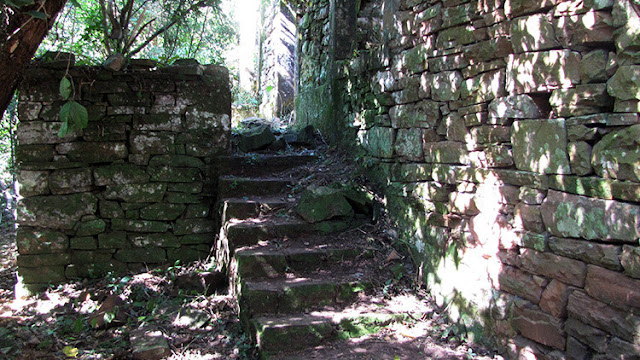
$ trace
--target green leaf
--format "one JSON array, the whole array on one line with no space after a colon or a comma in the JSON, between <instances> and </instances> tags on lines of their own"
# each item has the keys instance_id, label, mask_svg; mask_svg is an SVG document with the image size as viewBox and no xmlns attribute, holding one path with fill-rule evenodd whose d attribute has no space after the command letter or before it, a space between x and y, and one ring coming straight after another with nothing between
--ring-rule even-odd
<instances>
[{"instance_id":1,"label":"green leaf","mask_svg":"<svg viewBox=\"0 0 640 360\"><path fill-rule=\"evenodd\" d=\"M68 100L72 92L72 85L68 77L66 76L61 79L59 86L59 92L62 97L64 100Z\"/></svg>"},{"instance_id":2,"label":"green leaf","mask_svg":"<svg viewBox=\"0 0 640 360\"><path fill-rule=\"evenodd\" d=\"M76 358L79 352L80 351L76 348L71 346L65 346L62 350L66 357L71 358Z\"/></svg>"},{"instance_id":3,"label":"green leaf","mask_svg":"<svg viewBox=\"0 0 640 360\"><path fill-rule=\"evenodd\" d=\"M116 310L112 312L105 312L103 319L104 317L104 320L105 324L109 324L115 319L116 313L114 313L118 310Z\"/></svg>"},{"instance_id":4,"label":"green leaf","mask_svg":"<svg viewBox=\"0 0 640 360\"><path fill-rule=\"evenodd\" d=\"M60 117L61 121L69 123L71 128L84 129L88 124L88 112L86 108L82 105L74 101L69 101L64 104L60 111Z\"/></svg>"},{"instance_id":5,"label":"green leaf","mask_svg":"<svg viewBox=\"0 0 640 360\"><path fill-rule=\"evenodd\" d=\"M64 121L63 120L62 125L58 133L58 136L62 138L63 137L67 134L69 129L68 128L68 122Z\"/></svg>"},{"instance_id":6,"label":"green leaf","mask_svg":"<svg viewBox=\"0 0 640 360\"><path fill-rule=\"evenodd\" d=\"M81 333L83 330L84 326L81 318L79 318L75 320L73 327L74 332L77 333Z\"/></svg>"},{"instance_id":7,"label":"green leaf","mask_svg":"<svg viewBox=\"0 0 640 360\"><path fill-rule=\"evenodd\" d=\"M70 0L69 2L74 6L78 8L82 8L81 4L77 1L79 0Z\"/></svg>"},{"instance_id":8,"label":"green leaf","mask_svg":"<svg viewBox=\"0 0 640 360\"><path fill-rule=\"evenodd\" d=\"M34 4L34 0L2 0L1 2L15 8L19 8L25 6L31 5Z\"/></svg>"},{"instance_id":9,"label":"green leaf","mask_svg":"<svg viewBox=\"0 0 640 360\"><path fill-rule=\"evenodd\" d=\"M38 11L30 11L26 13L28 14L34 18L45 20L47 19L47 15L45 13Z\"/></svg>"}]
</instances>

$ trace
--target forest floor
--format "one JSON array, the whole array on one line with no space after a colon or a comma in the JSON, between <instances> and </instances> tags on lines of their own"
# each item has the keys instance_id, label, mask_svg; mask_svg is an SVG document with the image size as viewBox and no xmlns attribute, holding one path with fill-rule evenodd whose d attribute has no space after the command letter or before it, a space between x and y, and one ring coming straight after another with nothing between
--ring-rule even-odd
<instances>
[{"instance_id":1,"label":"forest floor","mask_svg":"<svg viewBox=\"0 0 640 360\"><path fill-rule=\"evenodd\" d=\"M8 225L0 228L0 359L134 359L131 338L138 328L151 328L161 332L168 345L167 359L258 359L256 349L241 329L234 299L223 291L217 294L205 295L181 290L175 280L182 275L208 271L212 265L206 261L188 266L176 265L137 273L76 282L50 287L39 295L16 299L14 289L16 282L16 260L15 231ZM501 357L475 344L465 342L465 334L440 311L426 291L415 286L415 278L410 269L402 275L391 279L381 279L377 295L388 302L406 306L405 310L411 321L394 324L373 335L340 344L331 344L292 358L335 359L501 359ZM330 152L324 160L308 171L310 175L301 179L301 185L334 181L342 176L353 176L352 168L343 165L339 154ZM405 264L410 264L409 255L401 249L394 251L389 241L377 241L380 254L402 259ZM380 237L389 230L388 225L380 224L360 231L371 231L371 236ZM367 349L365 357L353 351L359 348ZM417 308L420 315L415 317Z\"/></svg>"}]
</instances>

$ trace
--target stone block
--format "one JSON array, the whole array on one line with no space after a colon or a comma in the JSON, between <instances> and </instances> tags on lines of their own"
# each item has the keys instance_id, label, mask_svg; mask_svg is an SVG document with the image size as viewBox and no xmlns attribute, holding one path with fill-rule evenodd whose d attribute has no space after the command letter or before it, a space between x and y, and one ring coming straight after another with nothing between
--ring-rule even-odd
<instances>
[{"instance_id":1,"label":"stone block","mask_svg":"<svg viewBox=\"0 0 640 360\"><path fill-rule=\"evenodd\" d=\"M603 200L568 194L556 191L550 190L546 199L542 206L542 216L548 231L553 235L560 237L581 238L589 240L615 240L635 243L640 236L640 207L611 200Z\"/></svg>"},{"instance_id":2,"label":"stone block","mask_svg":"<svg viewBox=\"0 0 640 360\"><path fill-rule=\"evenodd\" d=\"M201 203L202 201L201 197L196 194L181 193L171 192L167 192L165 198L165 202L172 204L194 204Z\"/></svg>"},{"instance_id":3,"label":"stone block","mask_svg":"<svg viewBox=\"0 0 640 360\"><path fill-rule=\"evenodd\" d=\"M623 245L622 252L619 257L621 264L624 269L625 274L634 278L640 278L640 248L635 246Z\"/></svg>"},{"instance_id":4,"label":"stone block","mask_svg":"<svg viewBox=\"0 0 640 360\"><path fill-rule=\"evenodd\" d=\"M571 89L560 89L554 90L549 101L554 110L554 114L561 117L567 117L580 116L604 112L613 105L613 99L607 93L606 84L588 84L584 85L579 85Z\"/></svg>"},{"instance_id":5,"label":"stone block","mask_svg":"<svg viewBox=\"0 0 640 360\"><path fill-rule=\"evenodd\" d=\"M93 180L90 168L83 168L79 169L63 169L52 172L49 178L49 186L53 194L66 194L90 191Z\"/></svg>"},{"instance_id":6,"label":"stone block","mask_svg":"<svg viewBox=\"0 0 640 360\"><path fill-rule=\"evenodd\" d=\"M587 53L583 55L580 66L580 71L582 83L602 83L608 81L607 68L609 61L609 55L607 51L599 49Z\"/></svg>"},{"instance_id":7,"label":"stone block","mask_svg":"<svg viewBox=\"0 0 640 360\"><path fill-rule=\"evenodd\" d=\"M514 51L518 53L547 50L561 47L557 39L554 25L545 14L534 14L534 15L518 18L511 22L511 40Z\"/></svg>"},{"instance_id":8,"label":"stone block","mask_svg":"<svg viewBox=\"0 0 640 360\"><path fill-rule=\"evenodd\" d=\"M167 257L166 252L164 249L156 247L149 247L145 248L136 248L120 249L114 254L114 258L125 263L162 263L167 261Z\"/></svg>"},{"instance_id":9,"label":"stone block","mask_svg":"<svg viewBox=\"0 0 640 360\"><path fill-rule=\"evenodd\" d=\"M173 182L184 183L197 182L202 180L202 175L199 169L193 168L179 168L167 166L155 167L149 166L147 171L151 176L151 181L156 182Z\"/></svg>"},{"instance_id":10,"label":"stone block","mask_svg":"<svg viewBox=\"0 0 640 360\"><path fill-rule=\"evenodd\" d=\"M29 122L19 122L16 135L20 145L47 144L57 144L77 140L82 131L76 131L78 130L69 133L63 138L57 137L62 123L58 122L31 121Z\"/></svg>"},{"instance_id":11,"label":"stone block","mask_svg":"<svg viewBox=\"0 0 640 360\"><path fill-rule=\"evenodd\" d=\"M184 167L198 168L201 169L205 167L205 163L200 159L196 157L192 156L180 155L161 155L152 157L149 163L150 166L168 166L181 168Z\"/></svg>"},{"instance_id":12,"label":"stone block","mask_svg":"<svg viewBox=\"0 0 640 360\"><path fill-rule=\"evenodd\" d=\"M563 328L563 321L553 316L539 310L528 304L517 304L514 310L514 316L512 320L513 326L522 336L540 343L560 350L564 350L566 341Z\"/></svg>"},{"instance_id":13,"label":"stone block","mask_svg":"<svg viewBox=\"0 0 640 360\"><path fill-rule=\"evenodd\" d=\"M496 71L486 72L465 80L461 86L461 99L476 103L490 101L496 98L502 97L507 95L505 88L505 70L498 70Z\"/></svg>"},{"instance_id":14,"label":"stone block","mask_svg":"<svg viewBox=\"0 0 640 360\"><path fill-rule=\"evenodd\" d=\"M458 71L445 71L443 72L430 75L429 81L431 90L432 99L436 101L454 101L459 99L463 80L461 73Z\"/></svg>"},{"instance_id":15,"label":"stone block","mask_svg":"<svg viewBox=\"0 0 640 360\"><path fill-rule=\"evenodd\" d=\"M89 163L98 163L115 161L127 158L128 152L127 146L123 143L115 142L78 142L74 143L64 143L56 146L56 151L61 154L66 155L71 161L75 161Z\"/></svg>"},{"instance_id":16,"label":"stone block","mask_svg":"<svg viewBox=\"0 0 640 360\"><path fill-rule=\"evenodd\" d=\"M551 189L558 190L568 193L603 199L613 199L613 181L596 177L585 177L566 175L549 176L549 186Z\"/></svg>"},{"instance_id":17,"label":"stone block","mask_svg":"<svg viewBox=\"0 0 640 360\"><path fill-rule=\"evenodd\" d=\"M549 253L540 252L526 248L521 254L522 264L523 268L530 272L555 279L574 286L583 287L587 270L585 264L579 261Z\"/></svg>"},{"instance_id":18,"label":"stone block","mask_svg":"<svg viewBox=\"0 0 640 360\"><path fill-rule=\"evenodd\" d=\"M90 236L99 234L104 232L107 226L104 220L100 219L93 219L95 220L84 221L76 225L76 236Z\"/></svg>"},{"instance_id":19,"label":"stone block","mask_svg":"<svg viewBox=\"0 0 640 360\"><path fill-rule=\"evenodd\" d=\"M146 248L149 247L175 248L180 247L180 242L177 237L177 236L170 233L158 233L154 234L137 234L129 235L129 240L132 245L136 247Z\"/></svg>"},{"instance_id":20,"label":"stone block","mask_svg":"<svg viewBox=\"0 0 640 360\"><path fill-rule=\"evenodd\" d=\"M17 272L19 279L20 277L25 284L39 284L58 283L66 281L67 279L65 275L65 266L58 265L60 266L47 266L29 267L19 266Z\"/></svg>"},{"instance_id":21,"label":"stone block","mask_svg":"<svg viewBox=\"0 0 640 360\"><path fill-rule=\"evenodd\" d=\"M544 233L544 226L540 210L540 205L517 204L514 210L514 216L520 219L525 230L540 233Z\"/></svg>"},{"instance_id":22,"label":"stone block","mask_svg":"<svg viewBox=\"0 0 640 360\"><path fill-rule=\"evenodd\" d=\"M117 164L119 163L106 166L98 167L94 169L93 174L95 183L97 186L129 184L138 183L146 183L149 179L149 175L140 167L133 164Z\"/></svg>"},{"instance_id":23,"label":"stone block","mask_svg":"<svg viewBox=\"0 0 640 360\"><path fill-rule=\"evenodd\" d=\"M428 54L429 48L424 44L420 44L412 48L401 53L399 60L401 65L409 71L409 73L422 73L428 69Z\"/></svg>"},{"instance_id":24,"label":"stone block","mask_svg":"<svg viewBox=\"0 0 640 360\"><path fill-rule=\"evenodd\" d=\"M514 295L519 296L536 304L539 304L544 289L540 284L533 279L533 275L510 266L505 266L499 275L499 289Z\"/></svg>"},{"instance_id":25,"label":"stone block","mask_svg":"<svg viewBox=\"0 0 640 360\"><path fill-rule=\"evenodd\" d=\"M505 0L504 6L505 10L505 14L512 18L523 15L537 12L543 9L556 5L563 0Z\"/></svg>"},{"instance_id":26,"label":"stone block","mask_svg":"<svg viewBox=\"0 0 640 360\"><path fill-rule=\"evenodd\" d=\"M127 246L127 233L124 231L116 231L114 232L106 233L98 235L98 244L100 249L116 249L123 248Z\"/></svg>"},{"instance_id":27,"label":"stone block","mask_svg":"<svg viewBox=\"0 0 640 360\"><path fill-rule=\"evenodd\" d=\"M468 153L463 143L451 141L441 141L443 142L429 143L424 143L424 158L425 162L430 163L463 164L468 164Z\"/></svg>"},{"instance_id":28,"label":"stone block","mask_svg":"<svg viewBox=\"0 0 640 360\"><path fill-rule=\"evenodd\" d=\"M536 120L518 121L514 122L512 130L512 139L514 159L517 169L528 171L544 174L563 174L570 173L570 165L568 159L566 130L563 119L556 119L554 120Z\"/></svg>"},{"instance_id":29,"label":"stone block","mask_svg":"<svg viewBox=\"0 0 640 360\"><path fill-rule=\"evenodd\" d=\"M199 103L187 108L185 115L185 121L184 126L186 130L207 130L220 129L229 132L231 128L231 121L229 115L225 113L213 111L206 107L206 104Z\"/></svg>"},{"instance_id":30,"label":"stone block","mask_svg":"<svg viewBox=\"0 0 640 360\"><path fill-rule=\"evenodd\" d=\"M152 220L171 221L175 220L183 214L184 214L187 205L179 204L169 204L159 203L157 204L153 204L140 209L140 217L145 220Z\"/></svg>"},{"instance_id":31,"label":"stone block","mask_svg":"<svg viewBox=\"0 0 640 360\"><path fill-rule=\"evenodd\" d=\"M169 154L174 153L174 145L175 135L166 133L157 133L135 132L131 134L131 154L143 154L147 155L160 154Z\"/></svg>"},{"instance_id":32,"label":"stone block","mask_svg":"<svg viewBox=\"0 0 640 360\"><path fill-rule=\"evenodd\" d=\"M18 223L22 226L35 226L53 229L58 229L71 230L80 219L86 215L93 215L96 213L98 200L94 195L86 193L78 194L24 198L18 209Z\"/></svg>"},{"instance_id":33,"label":"stone block","mask_svg":"<svg viewBox=\"0 0 640 360\"><path fill-rule=\"evenodd\" d=\"M426 100L414 104L398 105L391 108L389 114L393 128L411 128L415 127L428 128L434 128L436 124L441 117L440 109L438 103Z\"/></svg>"},{"instance_id":34,"label":"stone block","mask_svg":"<svg viewBox=\"0 0 640 360\"><path fill-rule=\"evenodd\" d=\"M640 182L640 124L612 132L606 135L593 147L591 163L596 173L601 177Z\"/></svg>"},{"instance_id":35,"label":"stone block","mask_svg":"<svg viewBox=\"0 0 640 360\"><path fill-rule=\"evenodd\" d=\"M579 142L572 142L568 144L568 152L570 165L573 173L579 176L584 176L588 175L593 172L591 165L592 147L587 142L581 141Z\"/></svg>"},{"instance_id":36,"label":"stone block","mask_svg":"<svg viewBox=\"0 0 640 360\"><path fill-rule=\"evenodd\" d=\"M640 308L640 280L633 279L620 272L613 271L589 264L588 268L585 286L586 292L593 298L615 307L631 311L635 308Z\"/></svg>"},{"instance_id":37,"label":"stone block","mask_svg":"<svg viewBox=\"0 0 640 360\"><path fill-rule=\"evenodd\" d=\"M418 128L412 129L398 129L395 142L395 152L398 157L414 161L418 161L422 159L423 155L422 136L422 129Z\"/></svg>"},{"instance_id":38,"label":"stone block","mask_svg":"<svg viewBox=\"0 0 640 360\"><path fill-rule=\"evenodd\" d=\"M365 133L363 141L363 146L371 156L385 158L391 158L393 154L395 139L395 130L391 128L374 127Z\"/></svg>"},{"instance_id":39,"label":"stone block","mask_svg":"<svg viewBox=\"0 0 640 360\"><path fill-rule=\"evenodd\" d=\"M611 43L614 37L614 32L615 28L611 25L612 21L611 13L607 11L590 11L583 14L559 17L554 19L554 23L556 27L556 34L559 41L564 48L577 48L587 46L598 46L604 43Z\"/></svg>"},{"instance_id":40,"label":"stone block","mask_svg":"<svg viewBox=\"0 0 640 360\"><path fill-rule=\"evenodd\" d=\"M567 285L559 281L554 279L546 287L542 294L539 304L540 308L547 313L557 318L562 319L566 317L566 309L569 293Z\"/></svg>"},{"instance_id":41,"label":"stone block","mask_svg":"<svg viewBox=\"0 0 640 360\"><path fill-rule=\"evenodd\" d=\"M170 224L158 221L140 220L114 219L112 221L112 230L117 231L140 232L156 232L160 233L168 231L171 227Z\"/></svg>"},{"instance_id":42,"label":"stone block","mask_svg":"<svg viewBox=\"0 0 640 360\"><path fill-rule=\"evenodd\" d=\"M607 81L607 90L610 95L620 100L640 100L640 65L628 65L619 67L615 74Z\"/></svg>"},{"instance_id":43,"label":"stone block","mask_svg":"<svg viewBox=\"0 0 640 360\"><path fill-rule=\"evenodd\" d=\"M182 130L182 120L179 115L165 114L148 114L144 115L133 115L133 129L140 131L155 131L178 132Z\"/></svg>"},{"instance_id":44,"label":"stone block","mask_svg":"<svg viewBox=\"0 0 640 360\"><path fill-rule=\"evenodd\" d=\"M567 309L570 318L574 318L584 323L597 328L632 343L636 343L640 337L640 317L630 312L617 309L592 298L582 291L578 290L570 293Z\"/></svg>"},{"instance_id":45,"label":"stone block","mask_svg":"<svg viewBox=\"0 0 640 360\"><path fill-rule=\"evenodd\" d=\"M69 239L64 233L55 231L45 230L27 227L20 227L17 232L16 237L16 243L19 253L24 255L53 253L64 252L69 248Z\"/></svg>"},{"instance_id":46,"label":"stone block","mask_svg":"<svg viewBox=\"0 0 640 360\"><path fill-rule=\"evenodd\" d=\"M180 192L190 194L198 194L203 192L204 183L200 182L193 182L191 183L172 183L168 184L167 190L171 192Z\"/></svg>"},{"instance_id":47,"label":"stone block","mask_svg":"<svg viewBox=\"0 0 640 360\"><path fill-rule=\"evenodd\" d=\"M124 213L121 208L118 202L114 201L103 201L105 200L99 202L99 213L102 218L120 218L124 217Z\"/></svg>"},{"instance_id":48,"label":"stone block","mask_svg":"<svg viewBox=\"0 0 640 360\"><path fill-rule=\"evenodd\" d=\"M567 334L586 344L591 348L599 352L606 352L608 347L607 334L601 330L588 325L574 318L569 318L565 325L565 330Z\"/></svg>"},{"instance_id":49,"label":"stone block","mask_svg":"<svg viewBox=\"0 0 640 360\"><path fill-rule=\"evenodd\" d=\"M216 231L214 221L211 219L178 219L174 225L173 230L174 234L179 236L182 235L197 234L208 233L212 233Z\"/></svg>"},{"instance_id":50,"label":"stone block","mask_svg":"<svg viewBox=\"0 0 640 360\"><path fill-rule=\"evenodd\" d=\"M538 105L530 95L515 95L513 96L508 96L495 99L489 105L489 117L494 118L523 119L534 119L543 117L545 112Z\"/></svg>"},{"instance_id":51,"label":"stone block","mask_svg":"<svg viewBox=\"0 0 640 360\"><path fill-rule=\"evenodd\" d=\"M71 255L68 253L56 253L52 254L23 255L17 256L17 265L20 267L32 267L30 268L45 266L68 265L71 261Z\"/></svg>"},{"instance_id":52,"label":"stone block","mask_svg":"<svg viewBox=\"0 0 640 360\"><path fill-rule=\"evenodd\" d=\"M73 250L93 250L98 248L98 243L96 238L91 236L85 236L81 237L74 237L70 239L70 248Z\"/></svg>"},{"instance_id":53,"label":"stone block","mask_svg":"<svg viewBox=\"0 0 640 360\"><path fill-rule=\"evenodd\" d=\"M207 204L194 204L188 206L186 211L185 214L185 219L200 218L205 218L209 217L210 211L210 206Z\"/></svg>"},{"instance_id":54,"label":"stone block","mask_svg":"<svg viewBox=\"0 0 640 360\"><path fill-rule=\"evenodd\" d=\"M618 256L621 252L621 247L616 245L600 244L582 240L569 239L552 237L549 243L551 250L555 253L559 255L583 261L587 263L598 265L614 270L623 270Z\"/></svg>"},{"instance_id":55,"label":"stone block","mask_svg":"<svg viewBox=\"0 0 640 360\"><path fill-rule=\"evenodd\" d=\"M510 54L507 66L506 88L511 95L536 92L547 92L555 89L570 88L580 83L580 54L569 50L551 50L539 52L529 52L521 54Z\"/></svg>"},{"instance_id":56,"label":"stone block","mask_svg":"<svg viewBox=\"0 0 640 360\"><path fill-rule=\"evenodd\" d=\"M106 188L104 195L107 200L117 200L134 203L161 202L164 197L166 190L166 184L125 184L123 185L111 185Z\"/></svg>"},{"instance_id":57,"label":"stone block","mask_svg":"<svg viewBox=\"0 0 640 360\"><path fill-rule=\"evenodd\" d=\"M27 145L21 144L15 149L16 153L16 160L18 163L41 162L50 162L54 157L55 153L53 145Z\"/></svg>"},{"instance_id":58,"label":"stone block","mask_svg":"<svg viewBox=\"0 0 640 360\"><path fill-rule=\"evenodd\" d=\"M470 128L470 137L471 141L467 140L467 148L476 148L480 145L491 144L506 143L511 140L511 128L507 126L493 125L481 125L481 126Z\"/></svg>"},{"instance_id":59,"label":"stone block","mask_svg":"<svg viewBox=\"0 0 640 360\"><path fill-rule=\"evenodd\" d=\"M41 195L45 195L49 193L49 171L37 171L23 170L18 172L18 181L20 185L20 189L19 192L21 196L26 197L36 196Z\"/></svg>"}]
</instances>

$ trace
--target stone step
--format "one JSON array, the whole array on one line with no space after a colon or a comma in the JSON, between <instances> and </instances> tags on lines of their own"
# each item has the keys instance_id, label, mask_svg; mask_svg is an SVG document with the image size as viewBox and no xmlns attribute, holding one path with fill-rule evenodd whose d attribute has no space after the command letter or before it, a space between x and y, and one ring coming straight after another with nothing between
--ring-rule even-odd
<instances>
[{"instance_id":1,"label":"stone step","mask_svg":"<svg viewBox=\"0 0 640 360\"><path fill-rule=\"evenodd\" d=\"M291 316L273 316L257 317L249 321L249 332L254 337L263 359L269 359L275 354L281 355L291 352L315 347L328 342L344 339L359 337L377 332L384 327L396 321L402 321L406 317L400 314L367 312L363 313L339 311L327 311L323 312L312 312L308 314L298 314Z\"/></svg>"},{"instance_id":2,"label":"stone step","mask_svg":"<svg viewBox=\"0 0 640 360\"><path fill-rule=\"evenodd\" d=\"M288 203L283 197L245 197L241 198L232 198L222 199L221 201L222 223L232 219L247 219L261 216L285 208Z\"/></svg>"},{"instance_id":3,"label":"stone step","mask_svg":"<svg viewBox=\"0 0 640 360\"><path fill-rule=\"evenodd\" d=\"M312 163L318 160L319 157L313 152L306 152L308 153L286 155L268 154L234 155L219 158L219 170L221 174L228 175L257 177L271 175L275 174L297 167Z\"/></svg>"},{"instance_id":4,"label":"stone step","mask_svg":"<svg viewBox=\"0 0 640 360\"><path fill-rule=\"evenodd\" d=\"M218 194L219 198L241 198L245 196L264 196L280 194L288 190L292 184L291 179L272 177L264 178L228 176L219 177L218 190Z\"/></svg>"},{"instance_id":5,"label":"stone step","mask_svg":"<svg viewBox=\"0 0 640 360\"><path fill-rule=\"evenodd\" d=\"M373 254L372 250L356 247L334 248L325 247L317 248L296 247L279 250L277 249L241 249L235 252L235 268L238 274L243 280L260 278L274 278L283 276L287 272L297 272L315 270L328 265L331 266L340 261L349 260L362 256L369 257Z\"/></svg>"},{"instance_id":6,"label":"stone step","mask_svg":"<svg viewBox=\"0 0 640 360\"><path fill-rule=\"evenodd\" d=\"M308 312L309 310L348 303L352 302L359 294L372 286L370 281L366 280L362 274L351 274L340 278L330 278L330 276L317 276L313 278L298 277L283 279L271 279L260 281L242 280L238 299L240 306L247 315L254 317L259 314L290 314L298 312Z\"/></svg>"}]
</instances>

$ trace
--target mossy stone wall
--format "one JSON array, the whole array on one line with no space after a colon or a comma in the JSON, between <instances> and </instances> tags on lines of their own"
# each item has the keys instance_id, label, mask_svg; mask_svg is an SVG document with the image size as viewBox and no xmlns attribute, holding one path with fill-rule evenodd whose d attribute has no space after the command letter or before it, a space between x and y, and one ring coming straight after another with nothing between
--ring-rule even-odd
<instances>
[{"instance_id":1,"label":"mossy stone wall","mask_svg":"<svg viewBox=\"0 0 640 360\"><path fill-rule=\"evenodd\" d=\"M229 151L231 103L228 71L222 67L196 65L159 67L133 67L117 72L91 67L71 67L68 71L75 89L74 99L86 107L89 113L89 125L83 130L76 130L61 138L56 135L61 125L57 114L64 103L58 94L58 84L66 72L66 64L42 63L30 67L19 90L19 116L17 157L21 199L19 207L17 240L18 252L18 273L21 284L30 290L69 279L101 276L179 260L183 263L207 257L217 231L214 203L216 199L216 159Z\"/></svg>"}]
</instances>

